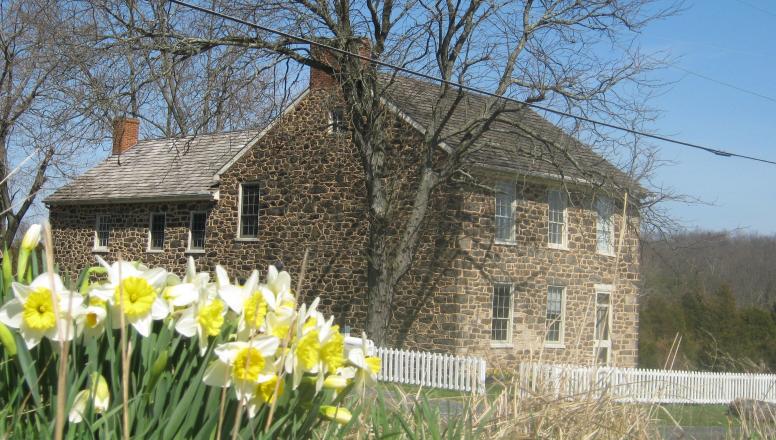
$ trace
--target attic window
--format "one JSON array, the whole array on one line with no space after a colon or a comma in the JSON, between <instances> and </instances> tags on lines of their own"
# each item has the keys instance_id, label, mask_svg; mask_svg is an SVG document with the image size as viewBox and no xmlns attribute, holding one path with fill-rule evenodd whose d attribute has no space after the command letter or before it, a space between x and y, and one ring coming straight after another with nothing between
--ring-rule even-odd
<instances>
[{"instance_id":1,"label":"attic window","mask_svg":"<svg viewBox=\"0 0 776 440\"><path fill-rule=\"evenodd\" d=\"M335 107L330 111L329 118L329 131L332 133L343 133L347 131L347 122L346 124L344 109L340 107Z\"/></svg>"}]
</instances>

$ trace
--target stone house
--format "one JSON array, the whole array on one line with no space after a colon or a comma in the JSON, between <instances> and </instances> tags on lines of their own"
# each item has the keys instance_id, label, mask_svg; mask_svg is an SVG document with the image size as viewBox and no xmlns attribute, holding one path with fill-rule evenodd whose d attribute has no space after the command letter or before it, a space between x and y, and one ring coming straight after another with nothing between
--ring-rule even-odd
<instances>
[{"instance_id":1,"label":"stone house","mask_svg":"<svg viewBox=\"0 0 776 440\"><path fill-rule=\"evenodd\" d=\"M434 213L423 233L417 260L398 288L389 338L393 346L483 356L493 365L507 367L528 359L552 362L596 362L633 367L637 361L639 259L638 214L632 203L624 210L622 197L606 197L600 188L626 188L630 181L614 166L534 112L523 108L505 114L513 123L496 123L482 138L465 167L482 185L451 182L434 196ZM251 270L281 261L293 274L298 274L305 249L309 250L307 274L301 293L307 302L316 295L341 324L363 329L366 311L366 244L367 228L364 175L332 80L324 72L312 71L310 86L264 129L200 135L186 138L138 140L138 122L129 118L115 121L112 156L47 197L59 264L70 274L95 263L94 257L134 259L182 272L187 256L193 256L200 268L212 270L219 263L240 278ZM414 156L413 144L420 141L436 91L433 84L396 77L386 100L393 119L389 129L394 150L387 154L396 172L409 172ZM483 109L484 98L470 93L452 115L451 128L465 123L468 113ZM548 142L565 145L563 155L548 147ZM455 136L451 134L446 143L454 148Z\"/></svg>"}]
</instances>

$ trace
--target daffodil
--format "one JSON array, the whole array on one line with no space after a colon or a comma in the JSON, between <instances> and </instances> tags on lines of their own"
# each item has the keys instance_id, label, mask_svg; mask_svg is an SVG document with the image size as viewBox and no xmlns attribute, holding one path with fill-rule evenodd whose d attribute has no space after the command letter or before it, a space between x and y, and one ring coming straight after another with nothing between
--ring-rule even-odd
<instances>
[{"instance_id":1,"label":"daffodil","mask_svg":"<svg viewBox=\"0 0 776 440\"><path fill-rule=\"evenodd\" d=\"M40 241L41 237L41 229L42 229L40 224L33 224L28 228L23 237L21 244L21 249L29 251L33 250L37 247Z\"/></svg>"},{"instance_id":2,"label":"daffodil","mask_svg":"<svg viewBox=\"0 0 776 440\"><path fill-rule=\"evenodd\" d=\"M315 310L319 299L315 299L308 310L303 304L300 309L295 338L292 342L291 351L287 354L285 367L287 373L292 375L292 381L294 390L298 387L305 372L317 375L316 386L316 392L322 388L326 372L335 370L344 364L344 337L338 332L338 327L332 325L333 317L323 321L323 316Z\"/></svg>"},{"instance_id":3,"label":"daffodil","mask_svg":"<svg viewBox=\"0 0 776 440\"><path fill-rule=\"evenodd\" d=\"M107 314L107 303L96 296L89 297L88 305L79 316L77 323L79 334L83 333L87 337L96 337L102 334L105 329L105 321Z\"/></svg>"},{"instance_id":4,"label":"daffodil","mask_svg":"<svg viewBox=\"0 0 776 440\"><path fill-rule=\"evenodd\" d=\"M152 269L126 262L114 262L111 266L98 256L98 260L108 271L108 282L94 287L92 294L111 304L112 322L116 329L120 326L120 314L123 312L127 322L135 328L138 333L145 337L150 334L152 321L163 319L169 314L168 303L157 294L164 285L167 277L167 272L162 269Z\"/></svg>"},{"instance_id":5,"label":"daffodil","mask_svg":"<svg viewBox=\"0 0 776 440\"><path fill-rule=\"evenodd\" d=\"M357 388L363 391L367 385L371 385L377 380L377 376L381 369L381 361L379 357L368 356L366 335L362 334L362 346L350 349L347 355L347 360L350 365L356 369L353 372L353 377Z\"/></svg>"},{"instance_id":6,"label":"daffodil","mask_svg":"<svg viewBox=\"0 0 776 440\"><path fill-rule=\"evenodd\" d=\"M227 309L224 303L212 293L204 290L200 294L200 299L191 306L183 311L175 326L177 332L187 337L197 336L198 340L200 355L204 355L207 350L209 337L219 335L225 320L225 316Z\"/></svg>"},{"instance_id":7,"label":"daffodil","mask_svg":"<svg viewBox=\"0 0 776 440\"><path fill-rule=\"evenodd\" d=\"M33 348L45 337L53 341L70 340L76 335L74 322L81 312L83 300L81 296L66 290L59 276L55 274L43 273L34 279L29 286L12 282L13 298L0 308L0 321L9 327L18 329L28 348Z\"/></svg>"},{"instance_id":8,"label":"daffodil","mask_svg":"<svg viewBox=\"0 0 776 440\"><path fill-rule=\"evenodd\" d=\"M216 265L216 283L218 296L227 304L230 309L239 315L242 315L244 305L254 292L258 283L258 272L254 270L249 277L245 284L241 285L232 284L225 269L221 265Z\"/></svg>"},{"instance_id":9,"label":"daffodil","mask_svg":"<svg viewBox=\"0 0 776 440\"><path fill-rule=\"evenodd\" d=\"M214 351L217 357L206 370L203 380L207 385L221 387L233 386L238 398L249 400L257 391L257 385L271 380L275 376L274 357L279 345L279 339L273 336L259 336L248 342L239 341L220 344Z\"/></svg>"},{"instance_id":10,"label":"daffodil","mask_svg":"<svg viewBox=\"0 0 776 440\"><path fill-rule=\"evenodd\" d=\"M92 373L90 388L80 391L76 395L68 418L71 423L80 423L86 413L90 401L93 406L93 410L95 414L99 414L104 413L108 409L110 402L110 393L108 385L103 376L98 373Z\"/></svg>"},{"instance_id":11,"label":"daffodil","mask_svg":"<svg viewBox=\"0 0 776 440\"><path fill-rule=\"evenodd\" d=\"M197 272L193 257L190 256L187 261L187 268L183 281L173 274L169 274L167 278L167 285L163 288L162 295L162 299L166 301L169 309L182 308L189 306L198 300L202 291L204 291L208 288L209 274L205 272Z\"/></svg>"},{"instance_id":12,"label":"daffodil","mask_svg":"<svg viewBox=\"0 0 776 440\"><path fill-rule=\"evenodd\" d=\"M278 375L273 375L270 379L257 385L254 394L248 402L247 409L250 418L253 418L261 407L266 404L270 404L276 400L278 396L282 395L284 391L284 384L282 380L278 385ZM277 387L277 395L275 393Z\"/></svg>"}]
</instances>

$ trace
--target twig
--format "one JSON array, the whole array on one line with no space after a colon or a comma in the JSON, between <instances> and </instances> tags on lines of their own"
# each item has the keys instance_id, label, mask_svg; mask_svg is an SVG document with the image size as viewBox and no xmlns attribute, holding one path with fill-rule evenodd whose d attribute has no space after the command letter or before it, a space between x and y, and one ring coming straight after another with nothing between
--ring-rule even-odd
<instances>
[{"instance_id":1,"label":"twig","mask_svg":"<svg viewBox=\"0 0 776 440\"><path fill-rule=\"evenodd\" d=\"M48 278L51 289L51 295L52 303L56 320L58 338L60 342L60 355L58 371L56 408L55 431L55 440L62 440L64 431L66 401L65 397L66 387L67 360L69 345L66 340L69 338L69 321L63 334L63 330L59 322L60 316L59 302L55 284L54 275L53 241L50 224L45 221L43 226L45 239L44 244L46 255L46 261ZM72 297L69 297L68 304L68 317L70 316L72 307Z\"/></svg>"}]
</instances>

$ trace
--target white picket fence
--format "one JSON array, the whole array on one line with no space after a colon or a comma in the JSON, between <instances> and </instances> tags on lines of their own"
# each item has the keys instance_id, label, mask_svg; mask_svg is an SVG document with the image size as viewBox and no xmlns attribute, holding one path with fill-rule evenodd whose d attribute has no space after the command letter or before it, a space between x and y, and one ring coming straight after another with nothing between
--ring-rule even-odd
<instances>
[{"instance_id":1,"label":"white picket fence","mask_svg":"<svg viewBox=\"0 0 776 440\"><path fill-rule=\"evenodd\" d=\"M736 399L753 399L771 402L776 402L776 374L717 373L707 372L576 366L570 365L553 365L533 363L522 363L519 368L519 375L522 389L527 392L540 394L552 393L555 397L580 398L592 394L596 397L606 394L616 400L624 402L659 403L713 403L722 404L729 403Z\"/></svg>"},{"instance_id":2,"label":"white picket fence","mask_svg":"<svg viewBox=\"0 0 776 440\"><path fill-rule=\"evenodd\" d=\"M485 381L486 363L484 359L475 357L466 357L435 353L410 351L388 348L376 348L375 353L382 361L382 367L377 380L388 382L417 385L428 387L481 393L485 393Z\"/></svg>"}]
</instances>

